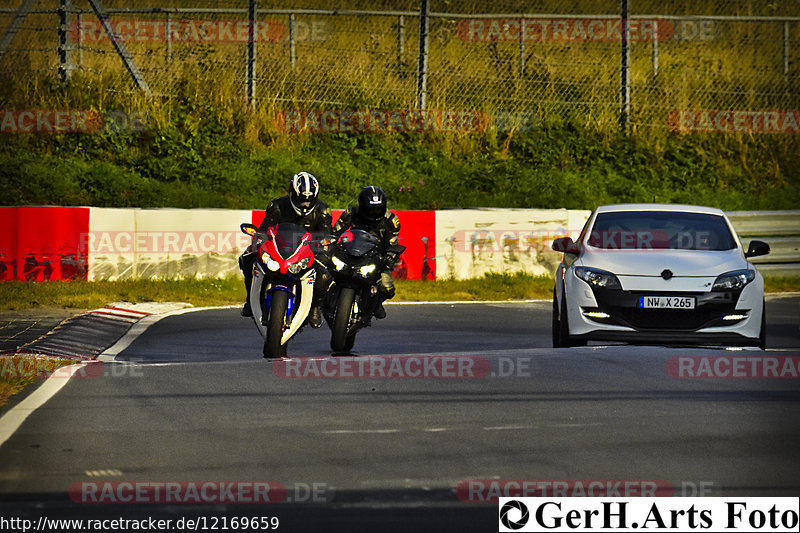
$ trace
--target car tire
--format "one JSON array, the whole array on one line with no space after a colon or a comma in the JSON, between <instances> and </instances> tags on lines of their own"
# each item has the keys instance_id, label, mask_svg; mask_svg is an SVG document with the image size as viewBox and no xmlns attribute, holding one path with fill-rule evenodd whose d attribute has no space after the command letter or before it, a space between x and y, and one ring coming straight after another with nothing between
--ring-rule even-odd
<instances>
[{"instance_id":1,"label":"car tire","mask_svg":"<svg viewBox=\"0 0 800 533\"><path fill-rule=\"evenodd\" d=\"M557 331L555 328L555 319L554 322L554 332L553 330L554 347L564 348L569 347L582 346L586 345L586 341L579 340L569 334L569 323L568 319L566 294L562 292L562 297L560 307Z\"/></svg>"},{"instance_id":2,"label":"car tire","mask_svg":"<svg viewBox=\"0 0 800 533\"><path fill-rule=\"evenodd\" d=\"M552 343L554 348L561 347L560 327L559 312L560 314L558 302L556 294L556 289L554 288L553 292L552 325Z\"/></svg>"}]
</instances>

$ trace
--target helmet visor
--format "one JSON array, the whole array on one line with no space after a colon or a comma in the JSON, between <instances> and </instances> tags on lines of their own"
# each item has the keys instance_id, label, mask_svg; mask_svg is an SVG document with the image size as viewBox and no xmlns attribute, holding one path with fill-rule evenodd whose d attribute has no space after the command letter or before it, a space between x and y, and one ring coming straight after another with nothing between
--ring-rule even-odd
<instances>
[{"instance_id":1,"label":"helmet visor","mask_svg":"<svg viewBox=\"0 0 800 533\"><path fill-rule=\"evenodd\" d=\"M368 205L364 206L363 211L363 215L371 219L377 219L381 218L385 213L387 207L383 204L377 204L375 205Z\"/></svg>"}]
</instances>

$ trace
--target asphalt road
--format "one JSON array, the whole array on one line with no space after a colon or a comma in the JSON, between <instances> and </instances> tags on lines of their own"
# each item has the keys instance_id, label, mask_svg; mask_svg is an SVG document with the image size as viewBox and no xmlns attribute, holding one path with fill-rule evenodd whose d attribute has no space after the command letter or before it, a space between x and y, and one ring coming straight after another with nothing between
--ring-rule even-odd
<instances>
[{"instance_id":1,"label":"asphalt road","mask_svg":"<svg viewBox=\"0 0 800 533\"><path fill-rule=\"evenodd\" d=\"M719 357L753 366L754 359L800 356L800 298L768 299L768 352L622 346L599 346L562 350L549 348L550 303L387 306L390 317L358 335L355 358L329 358L329 330L306 330L289 345L290 362L274 363L261 359L261 342L252 323L232 309L202 311L162 319L111 362L88 373L92 379L73 378L54 398L34 413L0 449L0 510L30 516L177 516L273 515L282 519L282 530L376 530L497 531L497 505L483 500L506 480L535 480L540 491L559 484L572 490L592 482L630 481L632 489L655 486L673 495L797 495L800 491L800 379L692 378L676 376L676 365ZM269 481L286 490L283 503L186 506L151 503L104 505L72 502L67 494L86 499L86 483L133 482Z\"/></svg>"}]
</instances>

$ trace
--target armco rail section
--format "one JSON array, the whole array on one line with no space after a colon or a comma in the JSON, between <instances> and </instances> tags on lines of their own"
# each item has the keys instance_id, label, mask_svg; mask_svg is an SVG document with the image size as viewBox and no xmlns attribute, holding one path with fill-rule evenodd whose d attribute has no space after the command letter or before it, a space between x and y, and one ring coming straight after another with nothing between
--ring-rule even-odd
<instances>
[{"instance_id":1,"label":"armco rail section","mask_svg":"<svg viewBox=\"0 0 800 533\"><path fill-rule=\"evenodd\" d=\"M762 273L775 276L800 275L800 210L788 210L786 211L758 211L750 212L744 211L727 213L740 238L742 245L746 247L750 240L761 240L766 242L772 247L769 255L751 259Z\"/></svg>"}]
</instances>

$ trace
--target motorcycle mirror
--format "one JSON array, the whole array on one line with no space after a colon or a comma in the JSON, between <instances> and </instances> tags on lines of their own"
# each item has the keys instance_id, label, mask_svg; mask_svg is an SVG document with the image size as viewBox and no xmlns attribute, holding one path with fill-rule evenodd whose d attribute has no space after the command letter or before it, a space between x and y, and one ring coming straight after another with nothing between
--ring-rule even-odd
<instances>
[{"instance_id":1,"label":"motorcycle mirror","mask_svg":"<svg viewBox=\"0 0 800 533\"><path fill-rule=\"evenodd\" d=\"M242 223L240 226L241 231L246 234L252 236L257 232L257 228L255 225L248 223Z\"/></svg>"}]
</instances>

